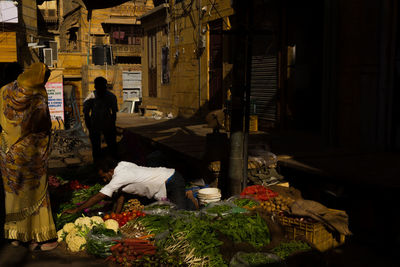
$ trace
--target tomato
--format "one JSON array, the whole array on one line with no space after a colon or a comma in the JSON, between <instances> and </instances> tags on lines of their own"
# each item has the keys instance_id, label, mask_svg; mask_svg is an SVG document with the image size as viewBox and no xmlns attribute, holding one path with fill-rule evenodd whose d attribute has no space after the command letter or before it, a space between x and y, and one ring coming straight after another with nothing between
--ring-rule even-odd
<instances>
[{"instance_id":1,"label":"tomato","mask_svg":"<svg viewBox=\"0 0 400 267\"><path fill-rule=\"evenodd\" d=\"M111 218L114 219L116 219L116 215L113 211L111 214Z\"/></svg>"},{"instance_id":2,"label":"tomato","mask_svg":"<svg viewBox=\"0 0 400 267\"><path fill-rule=\"evenodd\" d=\"M122 215L125 216L127 215L127 212L122 212Z\"/></svg>"},{"instance_id":3,"label":"tomato","mask_svg":"<svg viewBox=\"0 0 400 267\"><path fill-rule=\"evenodd\" d=\"M107 214L104 216L104 220L107 220L111 218L109 214Z\"/></svg>"}]
</instances>

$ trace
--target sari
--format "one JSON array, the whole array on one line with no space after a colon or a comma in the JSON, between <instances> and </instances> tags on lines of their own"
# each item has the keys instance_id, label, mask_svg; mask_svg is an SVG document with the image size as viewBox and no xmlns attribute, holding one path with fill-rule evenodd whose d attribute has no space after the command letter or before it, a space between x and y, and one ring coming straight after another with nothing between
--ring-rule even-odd
<instances>
[{"instance_id":1,"label":"sari","mask_svg":"<svg viewBox=\"0 0 400 267\"><path fill-rule=\"evenodd\" d=\"M42 63L34 63L25 72L18 76L17 80L2 87L0 91L0 123L3 129L0 135L0 164L5 193L5 209L6 213L4 230L5 238L18 240L24 242L32 241L43 242L57 237L55 226L53 221L48 192L47 167L50 141L51 123L48 106L48 96L45 88L47 67Z\"/></svg>"}]
</instances>

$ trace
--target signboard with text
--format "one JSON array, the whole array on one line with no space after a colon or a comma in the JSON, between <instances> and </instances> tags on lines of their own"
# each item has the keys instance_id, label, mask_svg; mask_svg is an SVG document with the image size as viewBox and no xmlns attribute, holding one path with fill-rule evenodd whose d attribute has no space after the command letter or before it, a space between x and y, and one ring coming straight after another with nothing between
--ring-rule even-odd
<instances>
[{"instance_id":1,"label":"signboard with text","mask_svg":"<svg viewBox=\"0 0 400 267\"><path fill-rule=\"evenodd\" d=\"M51 119L54 122L60 121L61 125L64 120L64 111L63 90L63 83L52 82L48 82L45 86L48 94L48 103Z\"/></svg>"}]
</instances>

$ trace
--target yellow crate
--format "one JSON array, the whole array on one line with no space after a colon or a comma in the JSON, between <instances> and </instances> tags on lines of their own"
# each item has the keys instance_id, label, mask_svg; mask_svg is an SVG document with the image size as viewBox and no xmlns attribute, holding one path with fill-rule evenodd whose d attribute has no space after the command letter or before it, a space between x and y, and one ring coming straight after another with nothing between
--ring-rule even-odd
<instances>
[{"instance_id":1,"label":"yellow crate","mask_svg":"<svg viewBox=\"0 0 400 267\"><path fill-rule=\"evenodd\" d=\"M250 115L249 126L249 131L252 132L257 132L258 130L258 119L257 115ZM223 128L224 127L226 131L230 131L230 117L231 116L227 115L225 117Z\"/></svg>"},{"instance_id":2,"label":"yellow crate","mask_svg":"<svg viewBox=\"0 0 400 267\"><path fill-rule=\"evenodd\" d=\"M278 219L283 226L288 237L293 240L304 239L308 241L314 245L319 251L324 251L337 246L345 242L345 235L330 231L320 222L313 223L302 221L298 219L284 216L279 216ZM338 210L333 210L339 212L345 212Z\"/></svg>"},{"instance_id":3,"label":"yellow crate","mask_svg":"<svg viewBox=\"0 0 400 267\"><path fill-rule=\"evenodd\" d=\"M257 132L258 130L258 119L257 115L250 115L249 126L249 131L253 132Z\"/></svg>"}]
</instances>

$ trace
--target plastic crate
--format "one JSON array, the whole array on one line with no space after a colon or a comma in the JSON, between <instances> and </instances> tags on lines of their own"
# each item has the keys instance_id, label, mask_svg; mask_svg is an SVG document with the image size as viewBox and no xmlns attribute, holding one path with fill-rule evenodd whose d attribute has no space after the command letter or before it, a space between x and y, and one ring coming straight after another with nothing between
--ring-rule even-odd
<instances>
[{"instance_id":1,"label":"plastic crate","mask_svg":"<svg viewBox=\"0 0 400 267\"><path fill-rule=\"evenodd\" d=\"M285 230L287 237L294 240L304 239L311 243L320 251L324 251L335 247L345 242L345 235L335 232L330 231L325 227L323 223L319 222L312 223L304 221L300 221L299 219L283 216L279 216L278 219L283 226ZM345 211L335 210L333 211L339 212L343 212Z\"/></svg>"}]
</instances>

